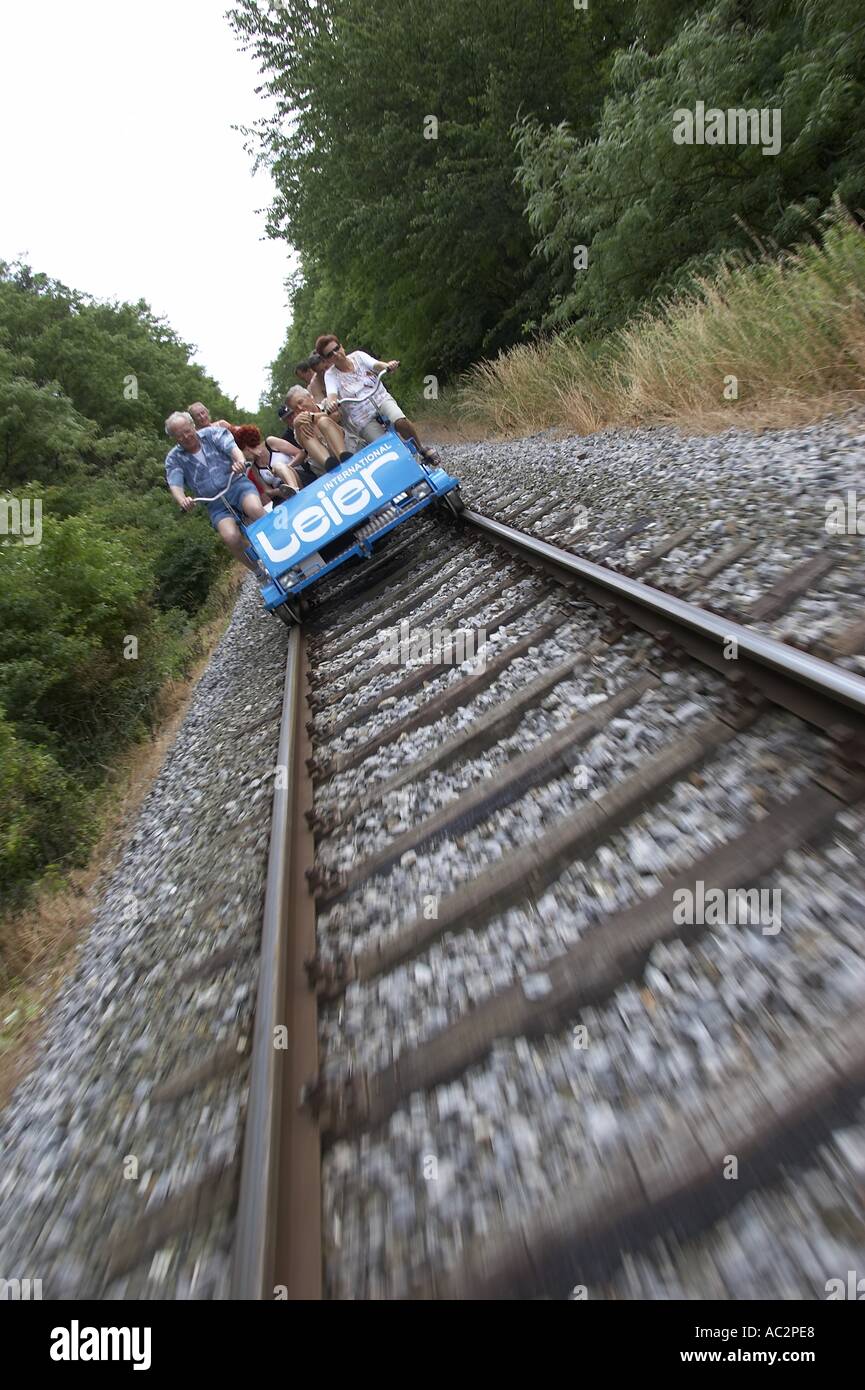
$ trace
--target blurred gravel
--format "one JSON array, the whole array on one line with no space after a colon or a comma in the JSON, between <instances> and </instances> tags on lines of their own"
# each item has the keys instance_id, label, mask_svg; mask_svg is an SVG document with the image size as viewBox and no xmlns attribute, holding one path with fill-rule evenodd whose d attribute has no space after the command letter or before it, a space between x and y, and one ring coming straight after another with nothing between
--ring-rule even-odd
<instances>
[{"instance_id":1,"label":"blurred gravel","mask_svg":"<svg viewBox=\"0 0 865 1390\"><path fill-rule=\"evenodd\" d=\"M638 1158L643 1143L659 1144L684 1113L699 1117L716 1087L784 1066L784 1053L828 1021L851 1015L865 1005L865 961L860 919L865 875L858 853L865 817L862 812L843 812L843 823L827 849L791 853L776 878L782 889L782 930L771 937L749 927L727 927L655 947L640 980L622 986L606 1004L582 1010L578 1022L587 1029L585 1047L570 1029L538 1041L502 1040L484 1063L430 1093L414 1093L382 1129L334 1146L323 1164L328 1283L334 1297L402 1296L431 1269L452 1267L470 1240L511 1228L596 1173L624 1144ZM748 1199L753 1223L737 1216L690 1245L692 1252L726 1249L726 1284L721 1288L710 1264L685 1297L813 1297L826 1280L865 1266L865 1244L860 1171L865 1165L865 1128L835 1140L845 1171L825 1209L814 1203L801 1241L791 1223L792 1205L767 1192ZM670 1296L669 1256L644 1256L640 1268L641 1295L626 1281L589 1296ZM608 873L626 862L624 835L611 840ZM677 1281L688 1280L698 1260L693 1253L679 1261ZM543 921L524 914L537 939L543 935ZM849 1218L842 1228L834 1213L850 1204ZM757 1250L760 1263L743 1277ZM676 798L663 810L674 816Z\"/></svg>"},{"instance_id":2,"label":"blurred gravel","mask_svg":"<svg viewBox=\"0 0 865 1390\"><path fill-rule=\"evenodd\" d=\"M45 1298L227 1298L234 1216L229 1204L111 1279L106 1254L165 1201L234 1172L240 1156L273 774L284 673L286 630L264 613L251 581L201 682L47 1025L34 1066L0 1119L0 1276L41 1278ZM339 1298L401 1297L424 1272L454 1265L469 1241L509 1227L597 1171L620 1148L662 1135L721 1086L783 1063L800 1035L865 1005L863 811L846 811L826 846L788 855L781 871L784 928L776 937L733 926L657 947L640 977L580 1016L589 1044L578 1048L572 1034L499 1042L485 1062L446 1086L411 1096L382 1129L334 1146L322 1165L327 1292ZM515 442L446 446L443 454L469 505L625 570L683 526L695 529L645 577L748 620L749 606L801 561L828 547L839 561L789 612L760 626L802 644L825 642L865 615L865 538L827 533L827 502L865 485L865 421L854 415L805 429L688 438L671 429L621 430L577 440L550 433ZM391 1064L404 1048L437 1033L491 992L527 975L601 925L604 915L651 893L662 874L761 820L769 801L795 793L826 754L823 739L791 718L773 712L673 788L583 862L574 864L545 892L475 930L444 938L414 962L347 994L321 1015L322 1072L330 1080ZM406 784L321 842L320 866L344 872L637 676L650 656L663 681L579 750L584 781L555 776L448 843L426 845L319 916L321 955L351 954L399 930L429 892L446 893L605 791L677 735L718 709L722 682L706 671L665 662L643 636L631 632L552 690L505 740L469 761ZM865 1109L853 1127L835 1133L804 1174L786 1175L773 1190L752 1194L700 1238L629 1255L596 1298L822 1298L826 1280L865 1267ZM437 582L500 581L496 597L477 606L468 593L430 625L486 627L486 659L557 613L563 626L508 667L473 703L407 735L316 789L316 808L327 811L384 781L567 656L586 651L598 631L598 611L579 597L568 602L478 543L461 552L448 532ZM365 641L358 660L329 650L380 610L373 600L316 641L317 680L343 686L367 669L374 682L313 716L317 742L327 755L356 747L466 673L447 667L406 698L387 693L403 673L375 672L383 630ZM153 1088L227 1051L240 1065L170 1101L157 1101ZM719 549L747 540L748 555L700 587L692 577ZM328 726L373 696L378 709L335 737ZM228 947L228 963L186 981L183 974ZM529 595L536 601L523 617L498 625L508 608ZM421 625L429 588L408 617ZM415 528L418 545L432 534L428 518ZM865 674L859 650L840 660Z\"/></svg>"},{"instance_id":3,"label":"blurred gravel","mask_svg":"<svg viewBox=\"0 0 865 1390\"><path fill-rule=\"evenodd\" d=\"M573 946L605 916L652 894L664 876L742 832L748 824L763 817L767 800L793 795L821 761L819 740L802 740L802 728L790 717L774 716L736 741L608 841L586 861L576 860L539 900L509 909L485 928L448 937L414 961L364 985L350 984L342 1005L322 1018L322 1037L327 1041L327 1077L346 1076L358 1068L386 1069L404 1048L434 1035L492 993L543 968L543 964ZM391 919L420 901L419 880L427 891L446 891L444 877L449 860L455 878L466 859L477 872L497 857L488 847L499 842L503 856L573 810L578 801L571 778L557 779L527 795L528 807L517 804L457 841L458 855L451 843L406 868L397 863L385 884L363 890L363 902L344 910L341 940L374 893L379 904L390 899ZM674 726L676 710L663 701L664 688L643 698L635 748L621 748L621 730L601 733L588 745L583 757L606 752L610 776L616 779L652 753ZM355 926L353 940L357 949L392 933L364 933ZM548 822L542 827L535 808L551 807ZM607 790L602 776L586 797Z\"/></svg>"},{"instance_id":4,"label":"blurred gravel","mask_svg":"<svg viewBox=\"0 0 865 1390\"><path fill-rule=\"evenodd\" d=\"M641 976L580 1017L589 1045L577 1046L571 1029L539 1041L502 1040L484 1063L444 1086L411 1095L382 1128L334 1145L323 1165L326 1270L330 1295L342 1298L401 1297L431 1270L455 1266L469 1242L512 1229L596 1173L620 1150L658 1141L687 1114L698 1117L719 1089L756 1074L782 1072L799 1039L865 1004L864 874L857 848L865 825L861 811L848 811L827 845L789 854L765 888L783 890L783 928L777 936L735 926L656 947ZM864 615L865 551L860 537L833 537L825 529L828 499L865 482L863 422L847 419L807 429L759 436L732 430L718 438L684 438L672 430L620 431L580 440L543 435L520 441L446 447L447 466L460 477L468 505L624 570L681 528L694 527L645 577L748 621L750 605L801 562L827 547L838 552L834 569L763 630L806 644L825 640ZM795 794L827 757L826 740L790 716L767 714L536 898L512 907L481 928L447 935L415 960L364 985L354 984L321 1017L323 1073L334 1084L359 1072L390 1068L405 1049L434 1036L494 991L542 973L545 963L603 925L604 916L652 894L663 875L760 822L769 803ZM826 1280L865 1265L860 1168L865 1168L865 1127L833 1134L801 1181L751 1195L724 1220L684 1247L671 1239L623 1262L617 1277L589 1297L822 1297ZM423 895L447 893L608 789L664 744L718 708L720 682L699 668L670 667L662 683L579 750L588 780L556 776L450 841L423 846L319 915L321 954L354 954L392 936L417 914ZM503 741L467 762L404 784L322 841L321 864L344 872L458 796L638 674L647 646L631 634L559 686ZM578 598L568 623L441 727L417 731L317 789L320 809L355 798L591 639L596 620ZM739 563L699 586L693 576L721 550L743 539L752 547ZM620 528L633 521L640 530L623 541ZM865 664L856 654L844 662L859 671ZM398 712L381 710L375 728Z\"/></svg>"},{"instance_id":5,"label":"blurred gravel","mask_svg":"<svg viewBox=\"0 0 865 1390\"><path fill-rule=\"evenodd\" d=\"M799 563L827 547L840 563L796 606L792 616L768 623L764 630L802 643L832 636L865 614L865 536L829 534L830 499L845 499L851 490L865 503L865 415L853 413L804 428L759 433L732 428L717 436L687 436L673 428L615 430L584 437L562 437L554 431L520 440L446 446L447 466L459 476L467 504L597 561L621 527L640 520L643 528L604 559L615 568L627 568L680 528L695 526L694 534L646 573L646 582L676 588L721 549L743 540L753 547L742 560L687 594L694 602L726 608L741 621L747 621L747 606ZM860 651L839 661L852 670L865 674L865 655ZM556 501L556 509L528 522L542 498ZM497 503L489 499L507 485Z\"/></svg>"},{"instance_id":6,"label":"blurred gravel","mask_svg":"<svg viewBox=\"0 0 865 1390\"><path fill-rule=\"evenodd\" d=\"M225 635L194 692L192 702L80 950L77 967L62 989L30 1071L0 1118L0 1270L4 1277L42 1278L44 1298L226 1298L233 1227L230 1212L223 1211L192 1233L172 1239L127 1274L107 1280L105 1244L168 1199L239 1160L246 1089L246 1063L171 1102L154 1103L153 1087L228 1047L241 1055L249 1042L257 981L257 948L269 832L271 783L278 739L287 638L284 627L265 613L252 580L245 584ZM184 984L181 974L227 946L238 948L227 966Z\"/></svg>"}]
</instances>

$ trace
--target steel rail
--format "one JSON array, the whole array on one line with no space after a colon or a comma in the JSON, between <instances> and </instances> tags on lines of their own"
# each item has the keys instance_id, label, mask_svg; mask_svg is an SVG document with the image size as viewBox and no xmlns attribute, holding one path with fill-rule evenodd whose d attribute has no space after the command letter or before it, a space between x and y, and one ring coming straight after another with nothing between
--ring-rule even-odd
<instances>
[{"instance_id":1,"label":"steel rail","mask_svg":"<svg viewBox=\"0 0 865 1390\"><path fill-rule=\"evenodd\" d=\"M687 628L701 637L723 645L734 641L740 654L865 716L865 680L841 667L756 632L736 622L725 619L657 589L467 508L461 515L465 521L494 536L520 551L560 570L572 577L601 587L619 599L635 603L654 614Z\"/></svg>"},{"instance_id":2,"label":"steel rail","mask_svg":"<svg viewBox=\"0 0 865 1390\"><path fill-rule=\"evenodd\" d=\"M293 628L289 635L277 761L284 774L275 782L262 930L261 955L232 1274L233 1299L312 1298L321 1296L319 1135L314 1118L296 1105L302 1084L317 1072L315 995L309 990L302 963L315 953L314 905L303 876L313 851L304 810L307 738L301 713L306 659L302 630ZM679 629L681 643L713 665L768 670L759 680L769 687L781 685L781 702L794 709L803 685L820 697L813 705L842 705L855 713L857 729L865 714L865 680L849 671L467 508L461 518L528 560L586 588L593 597L611 597L621 613L651 630ZM734 641L740 662L721 661L718 649ZM275 1030L283 1026L288 1034L285 1046L275 1046ZM798 687L792 703L784 691Z\"/></svg>"},{"instance_id":3,"label":"steel rail","mask_svg":"<svg viewBox=\"0 0 865 1390\"><path fill-rule=\"evenodd\" d=\"M275 1286L293 1277L278 1267L281 1230L284 1226L285 1178L290 1156L287 1152L287 1130L292 1122L284 1098L298 1048L295 1031L293 975L297 966L297 934L293 906L297 878L303 867L298 864L298 779L303 777L300 706L304 657L300 630L294 627L289 636L274 787L252 1055L232 1273L232 1299L273 1299ZM306 1272L304 1294L314 1297L319 1274ZM288 1044L280 1047L275 1029L287 1029Z\"/></svg>"}]
</instances>

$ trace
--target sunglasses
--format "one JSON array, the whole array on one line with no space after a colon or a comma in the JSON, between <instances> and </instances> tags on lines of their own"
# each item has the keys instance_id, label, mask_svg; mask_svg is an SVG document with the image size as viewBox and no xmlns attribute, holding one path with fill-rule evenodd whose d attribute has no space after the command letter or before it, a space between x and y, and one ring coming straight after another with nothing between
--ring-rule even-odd
<instances>
[{"instance_id":1,"label":"sunglasses","mask_svg":"<svg viewBox=\"0 0 865 1390\"><path fill-rule=\"evenodd\" d=\"M325 359L329 358L335 355L340 351L340 347L338 346L320 354L322 355L320 356Z\"/></svg>"}]
</instances>

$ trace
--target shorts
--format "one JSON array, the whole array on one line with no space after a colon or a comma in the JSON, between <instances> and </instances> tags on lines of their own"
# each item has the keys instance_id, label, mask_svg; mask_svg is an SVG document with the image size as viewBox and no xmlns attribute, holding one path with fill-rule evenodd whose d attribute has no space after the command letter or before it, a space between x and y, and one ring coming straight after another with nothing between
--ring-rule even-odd
<instances>
[{"instance_id":1,"label":"shorts","mask_svg":"<svg viewBox=\"0 0 865 1390\"><path fill-rule=\"evenodd\" d=\"M249 494L260 500L258 492L254 485L248 478L242 476L232 481L225 496L207 504L207 509L212 526L216 529L221 520L227 518L237 520L236 512L243 516L241 503L243 497Z\"/></svg>"},{"instance_id":2,"label":"shorts","mask_svg":"<svg viewBox=\"0 0 865 1390\"><path fill-rule=\"evenodd\" d=\"M389 392L383 390L376 401L376 414L386 420L391 426L397 421L406 417L404 412ZM352 427L355 434L365 442L372 442L380 437L385 432L385 428L374 415L365 425L358 427Z\"/></svg>"}]
</instances>

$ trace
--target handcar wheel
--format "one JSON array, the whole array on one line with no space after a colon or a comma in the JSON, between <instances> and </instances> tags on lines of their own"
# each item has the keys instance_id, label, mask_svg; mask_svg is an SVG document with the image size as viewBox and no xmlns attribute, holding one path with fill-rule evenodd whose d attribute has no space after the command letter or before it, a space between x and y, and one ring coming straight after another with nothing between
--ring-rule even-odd
<instances>
[{"instance_id":1,"label":"handcar wheel","mask_svg":"<svg viewBox=\"0 0 865 1390\"><path fill-rule=\"evenodd\" d=\"M297 625L302 621L299 608L299 604L294 603L290 600L286 600L283 604L273 610L275 614L283 624L290 628Z\"/></svg>"},{"instance_id":2,"label":"handcar wheel","mask_svg":"<svg viewBox=\"0 0 865 1390\"><path fill-rule=\"evenodd\" d=\"M459 516L466 510L466 505L461 495L459 487L446 494L444 500L446 504L454 516Z\"/></svg>"}]
</instances>

